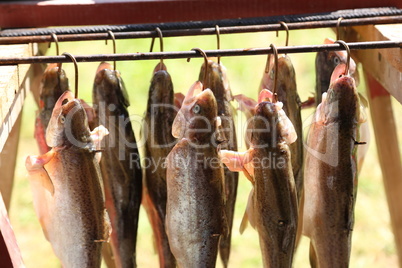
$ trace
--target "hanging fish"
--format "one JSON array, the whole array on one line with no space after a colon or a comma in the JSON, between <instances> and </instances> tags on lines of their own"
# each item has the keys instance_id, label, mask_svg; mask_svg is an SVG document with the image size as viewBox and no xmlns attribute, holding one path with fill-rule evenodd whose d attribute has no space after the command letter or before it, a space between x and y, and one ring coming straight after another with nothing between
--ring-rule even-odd
<instances>
[{"instance_id":1,"label":"hanging fish","mask_svg":"<svg viewBox=\"0 0 402 268\"><path fill-rule=\"evenodd\" d=\"M100 267L101 263L101 251L102 243L107 241L109 233L109 226L107 214L104 205L99 165L95 156L98 146L104 135L107 135L107 130L102 125L90 132L85 111L79 100L75 99L70 91L65 91L56 102L46 133L46 142L52 149L45 154L38 156L27 156L26 165L34 198L34 207L46 237L51 244L56 255L60 260L63 267L74 267L87 268Z\"/></svg>"},{"instance_id":2,"label":"hanging fish","mask_svg":"<svg viewBox=\"0 0 402 268\"><path fill-rule=\"evenodd\" d=\"M205 68L205 64L202 65L199 77L199 81L203 83L205 87L211 89L217 101L217 114L221 119L222 134L225 140L225 142L221 144L220 148L230 150L237 151L237 147L236 132L233 117L233 109L229 102L233 99L226 74L226 68L221 64L209 60L207 69L206 80L204 82ZM225 211L228 224L228 236L221 238L219 250L224 267L227 268L230 254L231 240L231 233L233 222L235 204L237 192L238 180L238 173L230 171L226 166L224 166L225 188L225 196L226 200Z\"/></svg>"},{"instance_id":3,"label":"hanging fish","mask_svg":"<svg viewBox=\"0 0 402 268\"><path fill-rule=\"evenodd\" d=\"M101 63L98 68L94 82L93 93L93 99L95 115L94 121L96 125L103 125L109 130L109 134L104 140L104 147L102 151L102 158L100 162L100 166L104 185L106 201L106 208L109 214L112 228L111 239L111 243L114 260L117 267L136 267L136 242L138 225L139 209L141 203L142 185L142 176L140 164L140 159L134 134L127 109L129 102L127 94L121 77L119 72L113 69L111 65L107 63Z\"/></svg>"},{"instance_id":4,"label":"hanging fish","mask_svg":"<svg viewBox=\"0 0 402 268\"><path fill-rule=\"evenodd\" d=\"M217 103L211 90L207 89L201 92L202 84L197 81L190 89L173 123L172 132L173 136L180 139L169 154L166 162L167 166L167 196L166 219L166 230L172 252L176 259L178 267L215 267L220 237L227 232L227 224L225 220L224 193L224 184L223 169L217 151L217 141L216 132L221 120L217 116Z\"/></svg>"},{"instance_id":5,"label":"hanging fish","mask_svg":"<svg viewBox=\"0 0 402 268\"><path fill-rule=\"evenodd\" d=\"M275 91L278 101L283 103L283 110L291 122L295 129L298 138L295 142L289 145L291 156L291 163L297 191L297 195L299 203L303 190L303 143L302 130L301 107L301 102L297 91L295 71L292 63L290 57L286 55L278 56L278 64L277 83ZM273 59L269 66L268 73L264 73L260 89L267 89L273 92L275 72Z\"/></svg>"},{"instance_id":6,"label":"hanging fish","mask_svg":"<svg viewBox=\"0 0 402 268\"><path fill-rule=\"evenodd\" d=\"M347 60L347 55L346 51L323 51L317 53L315 63L316 73L315 102L315 106L318 106L321 102L322 94L328 90L330 85L331 76L336 66L340 64L346 64ZM350 62L349 73L355 80L356 87L359 83L359 75L358 70L356 64L352 58L350 58ZM324 44L334 44L335 41L330 38L326 38L324 41Z\"/></svg>"},{"instance_id":7,"label":"hanging fish","mask_svg":"<svg viewBox=\"0 0 402 268\"><path fill-rule=\"evenodd\" d=\"M321 103L317 108L313 118L307 138L305 170L305 193L303 233L311 239L310 246L310 262L313 267L349 267L352 232L354 223L354 208L357 190L357 174L356 151L359 138L358 125L364 120L361 116L359 99L354 80L351 76L343 75L346 65L340 64L334 70L328 92L323 94Z\"/></svg>"},{"instance_id":8,"label":"hanging fish","mask_svg":"<svg viewBox=\"0 0 402 268\"><path fill-rule=\"evenodd\" d=\"M145 137L145 159L147 159L147 163L145 171L144 185L143 204L147 212L153 230L155 243L159 256L160 267L170 268L176 267L176 261L171 251L165 229L166 208L167 196L166 173L165 161L167 156L177 141L172 135L172 124L182 100L174 96L172 80L164 64L160 63L155 68L150 87L149 92L148 102L144 125L142 130Z\"/></svg>"},{"instance_id":9,"label":"hanging fish","mask_svg":"<svg viewBox=\"0 0 402 268\"><path fill-rule=\"evenodd\" d=\"M248 179L252 182L253 188L250 194L245 215L243 219L240 231L243 232L248 221L258 231L264 267L291 267L293 259L298 217L297 193L293 176L289 145L297 140L297 135L291 122L283 111L281 102L271 103L260 96L261 100L255 108L251 134L250 147L246 152L242 153L224 150L220 152L222 162L232 171L243 171ZM263 90L261 94L267 95L267 90Z\"/></svg>"},{"instance_id":10,"label":"hanging fish","mask_svg":"<svg viewBox=\"0 0 402 268\"><path fill-rule=\"evenodd\" d=\"M56 103L59 98L65 91L69 89L68 79L65 74L64 70L57 64L49 64L43 74L40 86L40 92L39 109L36 120L34 136L37 141L39 148L40 154L44 154L51 149L46 143L45 133L51 117L53 109Z\"/></svg>"}]
</instances>

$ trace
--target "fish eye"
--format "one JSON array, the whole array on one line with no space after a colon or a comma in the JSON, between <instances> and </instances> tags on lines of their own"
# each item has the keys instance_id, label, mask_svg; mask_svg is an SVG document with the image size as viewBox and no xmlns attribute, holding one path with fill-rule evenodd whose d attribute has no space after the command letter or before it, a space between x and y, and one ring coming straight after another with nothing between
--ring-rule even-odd
<instances>
[{"instance_id":1,"label":"fish eye","mask_svg":"<svg viewBox=\"0 0 402 268\"><path fill-rule=\"evenodd\" d=\"M65 117L62 115L60 115L60 121L63 125L65 121Z\"/></svg>"},{"instance_id":2,"label":"fish eye","mask_svg":"<svg viewBox=\"0 0 402 268\"><path fill-rule=\"evenodd\" d=\"M334 64L336 65L340 64L340 60L339 57L334 57L333 60Z\"/></svg>"},{"instance_id":3,"label":"fish eye","mask_svg":"<svg viewBox=\"0 0 402 268\"><path fill-rule=\"evenodd\" d=\"M193 107L193 112L197 114L201 111L201 107L197 104Z\"/></svg>"}]
</instances>

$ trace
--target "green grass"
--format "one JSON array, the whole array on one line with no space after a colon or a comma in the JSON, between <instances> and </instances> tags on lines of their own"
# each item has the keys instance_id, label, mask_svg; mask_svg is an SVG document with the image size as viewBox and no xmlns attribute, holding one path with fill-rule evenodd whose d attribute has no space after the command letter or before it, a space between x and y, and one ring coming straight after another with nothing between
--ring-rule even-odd
<instances>
[{"instance_id":1,"label":"green grass","mask_svg":"<svg viewBox=\"0 0 402 268\"><path fill-rule=\"evenodd\" d=\"M359 181L359 188L356 206L356 220L353 237L351 267L397 267L397 260L385 195L373 135L372 140ZM25 103L14 190L12 198L10 214L12 223L27 267L60 267L57 260L43 234L33 210L32 199L24 165L26 156L39 153L33 134L36 107L30 94ZM236 206L230 267L262 267L257 232L250 227L241 236L238 231L251 187L250 183L241 175ZM130 97L131 105L129 109L130 114L140 118L144 114L152 71L158 60L135 61L118 62L116 67L120 70ZM266 61L266 56L241 56L222 58L223 64L227 67L229 81L234 94L245 94L255 98ZM296 70L297 84L300 96L303 101L314 92L315 78L314 67L315 53L290 54ZM165 61L173 80L175 91L185 93L192 83L197 80L202 59L193 59L188 64L185 59ZM221 48L240 48L268 46L271 42L279 46L284 44L284 33L277 38L274 33L245 34L221 35ZM142 208L140 216L137 250L138 267L157 267L158 260L152 245L152 232L147 218ZM217 44L214 35L204 37L190 37L164 38L165 51L189 50L194 47L213 50ZM112 49L111 43L107 47L103 41L93 41L89 42L60 43L60 51L75 54L94 54L111 53ZM321 44L326 37L334 37L334 33L328 30L310 30L290 31L290 45ZM79 96L90 103L93 80L98 63L79 63ZM144 52L149 50L150 40L117 40L117 53ZM295 258L294 267L308 267L308 239L304 237ZM69 77L71 87L74 88L74 72L72 64L62 64ZM402 120L397 118L399 141L402 137L401 125ZM400 103L394 102L395 114L402 113ZM139 122L134 122L135 133L138 138L140 126ZM311 109L303 112L304 120L312 113ZM55 50L53 45L47 54L54 55ZM238 122L245 122L243 115L239 115ZM363 82L359 89L365 93ZM239 150L245 150L244 144ZM222 267L219 260L218 267ZM239 142L244 141L239 137Z\"/></svg>"}]
</instances>

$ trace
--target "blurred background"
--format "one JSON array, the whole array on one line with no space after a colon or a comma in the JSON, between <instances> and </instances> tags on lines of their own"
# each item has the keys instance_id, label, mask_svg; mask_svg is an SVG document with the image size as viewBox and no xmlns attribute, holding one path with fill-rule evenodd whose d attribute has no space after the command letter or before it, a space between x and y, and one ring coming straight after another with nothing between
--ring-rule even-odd
<instances>
[{"instance_id":1,"label":"blurred background","mask_svg":"<svg viewBox=\"0 0 402 268\"><path fill-rule=\"evenodd\" d=\"M358 192L355 213L355 223L353 235L350 267L397 267L397 258L389 220L389 216L373 134L371 142L359 180ZM27 156L38 154L37 144L33 137L34 130L36 105L30 93L25 102L23 113L23 119L14 186L10 210L11 223L14 229L26 267L61 267L42 231L33 209L32 198L24 162ZM241 236L238 231L252 184L241 174L239 184L232 238L232 247L229 267L262 267L262 264L257 232L250 227ZM120 71L130 98L129 112L134 120L133 125L138 140L141 120L145 111L152 72L158 60L147 61L131 61L117 62L117 69ZM261 78L265 67L267 56L238 56L222 58L221 62L227 67L227 74L233 94L243 94L256 99ZM285 33L281 31L278 38L274 33L256 33L221 35L221 49L260 47L265 47L273 43L278 46L285 46ZM315 53L289 54L295 67L298 91L302 101L313 95L315 84ZM192 59L189 63L184 59L164 61L172 78L175 92L181 92L185 94L188 89L198 78L203 59ZM158 258L153 247L152 232L148 219L143 208L141 208L137 244L137 267L158 267ZM207 50L216 48L216 36L193 36L164 38L164 51L182 51L197 47ZM105 45L104 41L60 43L60 53L67 52L76 55L112 53L112 41ZM330 29L290 31L289 45L305 45L322 44L326 37L336 38L334 32ZM93 80L99 63L79 63L79 97L91 104ZM149 52L151 39L137 39L135 40L117 40L117 53ZM308 256L309 240L304 236L295 255L294 267L309 267ZM246 120L238 110L236 120L238 132L239 151L245 151L245 146L240 131ZM63 66L70 80L70 87L74 89L74 65L65 63ZM398 129L399 146L401 149L402 131L402 117L396 117ZM393 100L394 114L402 114L401 104ZM305 109L302 114L304 121L313 113L313 109ZM359 91L366 95L364 79L361 75ZM56 55L55 46L51 46L46 55ZM153 51L159 51L158 40ZM222 267L219 258L217 267ZM237 102L232 105L237 108Z\"/></svg>"}]
</instances>

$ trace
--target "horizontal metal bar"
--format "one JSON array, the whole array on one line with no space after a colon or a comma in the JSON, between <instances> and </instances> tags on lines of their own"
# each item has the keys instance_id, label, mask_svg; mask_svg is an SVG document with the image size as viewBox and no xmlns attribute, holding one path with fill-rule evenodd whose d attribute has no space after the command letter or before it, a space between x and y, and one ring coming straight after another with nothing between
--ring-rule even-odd
<instances>
[{"instance_id":1,"label":"horizontal metal bar","mask_svg":"<svg viewBox=\"0 0 402 268\"><path fill-rule=\"evenodd\" d=\"M112 61L150 60L162 59L198 58L202 56L198 51L175 51L173 52L158 52L138 53L116 54L81 55L74 55L77 62L89 62ZM0 58L0 65L30 64L37 63L62 63L71 62L70 58L63 56L32 56L34 57L11 58ZM272 54L272 50L269 46L264 48L254 48L215 50L204 50L208 57L246 56L257 55ZM298 53L346 50L343 46L337 43L333 44L299 46L277 47L278 53ZM365 49L402 48L402 40L400 41L387 41L365 42L359 42L347 43L350 49L350 50Z\"/></svg>"},{"instance_id":2,"label":"horizontal metal bar","mask_svg":"<svg viewBox=\"0 0 402 268\"><path fill-rule=\"evenodd\" d=\"M226 34L260 32L279 31L285 28L280 24L276 23L274 24L225 27L220 27L220 34ZM390 16L364 18L350 19L345 19L340 22L340 26L351 26L362 25L381 24L402 23L402 15ZM2 37L0 37L0 44L13 44L36 43L52 42L53 40L52 36L48 35L38 35L34 36ZM105 40L110 39L110 35L106 32L104 33L92 33L74 34L58 35L57 37L59 42L73 41ZM162 31L164 37L192 36L205 35L212 35L216 34L216 29L214 28L187 29L167 30ZM290 30L310 29L321 28L336 27L338 22L337 20L329 20L325 21L313 21L289 23L287 25ZM156 31L136 31L132 32L115 32L114 35L116 39L132 39L156 37L158 36Z\"/></svg>"}]
</instances>

